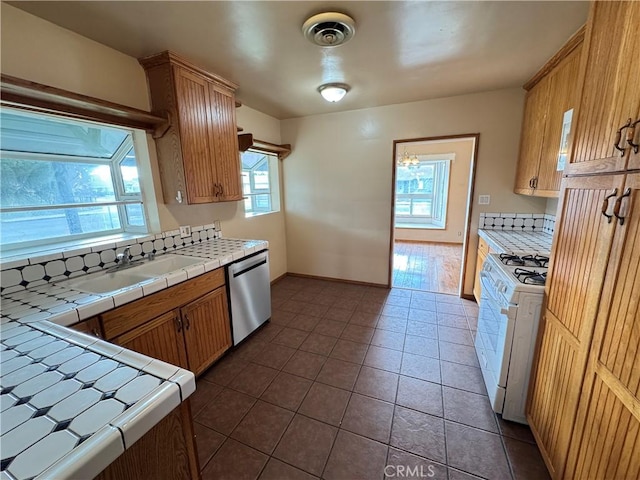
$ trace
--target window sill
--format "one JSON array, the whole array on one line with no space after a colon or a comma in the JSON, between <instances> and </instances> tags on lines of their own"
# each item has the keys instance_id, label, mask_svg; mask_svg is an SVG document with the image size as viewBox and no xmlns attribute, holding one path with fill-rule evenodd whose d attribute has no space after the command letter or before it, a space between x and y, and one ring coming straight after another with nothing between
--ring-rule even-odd
<instances>
[{"instance_id":1,"label":"window sill","mask_svg":"<svg viewBox=\"0 0 640 480\"><path fill-rule=\"evenodd\" d=\"M447 228L444 226L435 225L419 224L396 224L393 228L400 229L404 229L427 230L444 230Z\"/></svg>"},{"instance_id":2,"label":"window sill","mask_svg":"<svg viewBox=\"0 0 640 480\"><path fill-rule=\"evenodd\" d=\"M150 237L155 238L155 234L147 233L138 233L134 234L128 233L122 233L108 236L89 238L79 240L55 243L20 249L0 250L0 261L5 262L21 260L37 257L44 257L65 252L73 252L79 250L83 250L101 246L117 244L121 242L135 241L140 238Z\"/></svg>"},{"instance_id":3,"label":"window sill","mask_svg":"<svg viewBox=\"0 0 640 480\"><path fill-rule=\"evenodd\" d=\"M273 214L280 213L279 209L278 211L263 212L255 213L245 213L245 218L250 218L264 216Z\"/></svg>"}]
</instances>

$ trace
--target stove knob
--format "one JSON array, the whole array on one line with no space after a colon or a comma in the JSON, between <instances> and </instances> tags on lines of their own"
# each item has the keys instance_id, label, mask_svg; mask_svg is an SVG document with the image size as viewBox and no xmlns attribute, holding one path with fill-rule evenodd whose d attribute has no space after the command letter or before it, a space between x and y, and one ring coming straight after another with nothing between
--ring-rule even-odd
<instances>
[{"instance_id":1,"label":"stove knob","mask_svg":"<svg viewBox=\"0 0 640 480\"><path fill-rule=\"evenodd\" d=\"M501 281L501 284L499 288L499 292L501 293L505 293L507 290L507 286L503 283Z\"/></svg>"}]
</instances>

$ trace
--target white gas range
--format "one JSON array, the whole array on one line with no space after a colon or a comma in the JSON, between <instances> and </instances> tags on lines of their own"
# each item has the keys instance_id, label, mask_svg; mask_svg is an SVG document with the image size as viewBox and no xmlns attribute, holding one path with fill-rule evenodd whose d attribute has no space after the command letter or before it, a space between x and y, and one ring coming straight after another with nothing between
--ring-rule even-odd
<instances>
[{"instance_id":1,"label":"white gas range","mask_svg":"<svg viewBox=\"0 0 640 480\"><path fill-rule=\"evenodd\" d=\"M481 274L482 290L475 347L490 400L494 411L501 413L504 419L526 423L525 406L534 350L543 301L544 286L549 258L546 255L535 254L490 254L485 261Z\"/></svg>"}]
</instances>

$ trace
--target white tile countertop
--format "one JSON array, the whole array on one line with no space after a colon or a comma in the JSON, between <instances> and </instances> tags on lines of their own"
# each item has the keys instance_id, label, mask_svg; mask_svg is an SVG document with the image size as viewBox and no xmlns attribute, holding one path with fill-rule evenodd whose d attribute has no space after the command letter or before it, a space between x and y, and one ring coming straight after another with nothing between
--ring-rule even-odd
<instances>
[{"instance_id":1,"label":"white tile countertop","mask_svg":"<svg viewBox=\"0 0 640 480\"><path fill-rule=\"evenodd\" d=\"M1 474L3 479L93 478L196 390L192 372L122 348L98 339L46 321L25 324L4 318L0 327L0 352L2 375L0 382L0 419L3 434L0 438Z\"/></svg>"},{"instance_id":2,"label":"white tile countertop","mask_svg":"<svg viewBox=\"0 0 640 480\"><path fill-rule=\"evenodd\" d=\"M2 308L1 313L2 317L27 323L45 320L61 325L67 326L164 289L218 268L256 252L268 248L268 242L260 240L251 240L219 238L174 250L169 253L203 258L202 262L161 275L155 278L114 291L102 294L93 294L74 289L65 285L65 281L50 283L14 292L1 295Z\"/></svg>"},{"instance_id":3,"label":"white tile countertop","mask_svg":"<svg viewBox=\"0 0 640 480\"><path fill-rule=\"evenodd\" d=\"M543 232L498 230L480 229L478 231L479 236L485 240L496 253L523 253L530 254L537 253L543 255L549 255L551 250L552 235Z\"/></svg>"},{"instance_id":4,"label":"white tile countertop","mask_svg":"<svg viewBox=\"0 0 640 480\"><path fill-rule=\"evenodd\" d=\"M0 423L2 427L0 442L0 479L93 478L183 401L195 390L195 378L191 372L70 329L67 326L215 269L269 247L266 241L215 238L174 250L170 253L203 258L201 262L116 291L100 294L92 294L66 287L64 281L45 284L1 295L0 342Z\"/></svg>"}]
</instances>

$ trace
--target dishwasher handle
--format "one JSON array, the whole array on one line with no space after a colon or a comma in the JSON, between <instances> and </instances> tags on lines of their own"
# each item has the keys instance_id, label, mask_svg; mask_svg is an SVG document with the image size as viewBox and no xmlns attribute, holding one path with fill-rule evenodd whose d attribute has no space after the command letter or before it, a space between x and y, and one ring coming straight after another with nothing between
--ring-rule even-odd
<instances>
[{"instance_id":1,"label":"dishwasher handle","mask_svg":"<svg viewBox=\"0 0 640 480\"><path fill-rule=\"evenodd\" d=\"M247 273L252 270L261 266L267 263L267 254L263 254L249 260L255 260L255 262L251 263L247 261L241 262L236 263L232 268L233 279Z\"/></svg>"}]
</instances>

